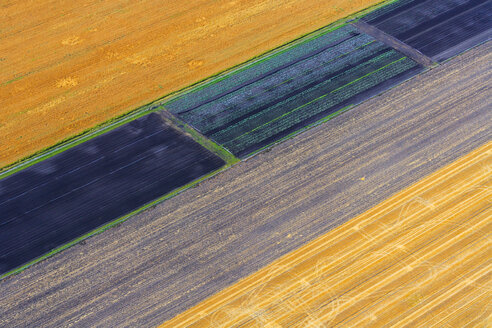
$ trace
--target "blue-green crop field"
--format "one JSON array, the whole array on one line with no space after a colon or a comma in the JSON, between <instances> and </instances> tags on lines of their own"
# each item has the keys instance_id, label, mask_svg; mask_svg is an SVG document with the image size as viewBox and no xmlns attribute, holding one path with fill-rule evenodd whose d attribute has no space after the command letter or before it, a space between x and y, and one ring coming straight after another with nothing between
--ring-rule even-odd
<instances>
[{"instance_id":1,"label":"blue-green crop field","mask_svg":"<svg viewBox=\"0 0 492 328\"><path fill-rule=\"evenodd\" d=\"M237 156L244 157L296 131L352 105L356 104L420 72L423 68L411 59L349 25L344 26L297 45L284 52L253 65L222 80L175 99L164 105L168 110L209 138L222 145Z\"/></svg>"}]
</instances>

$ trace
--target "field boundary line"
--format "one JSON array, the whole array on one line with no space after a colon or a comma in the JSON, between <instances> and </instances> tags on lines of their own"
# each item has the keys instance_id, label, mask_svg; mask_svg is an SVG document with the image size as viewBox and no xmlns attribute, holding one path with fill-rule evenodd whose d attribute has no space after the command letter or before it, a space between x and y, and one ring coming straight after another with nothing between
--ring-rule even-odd
<instances>
[{"instance_id":1,"label":"field boundary line","mask_svg":"<svg viewBox=\"0 0 492 328\"><path fill-rule=\"evenodd\" d=\"M238 281L227 288L229 292L226 298L220 295L223 291L207 298L186 311L163 323L160 327L166 327L173 323L179 322L179 326L185 326L197 320L199 313L205 313L212 308L218 309L234 299L239 295L249 292L256 285L266 283L270 277L277 275L301 261L297 255L303 253L303 259L313 256L328 244L346 237L355 231L346 227L355 226L361 226L368 223L383 214L394 210L411 200L420 193L435 185L437 179L439 183L447 180L464 170L483 161L489 161L492 157L492 141L475 149L469 153L430 174L408 187L394 194L378 204L357 216L358 220L351 219L344 224L311 241L307 244L295 250L284 255L268 265L268 267L277 267L273 270L263 268ZM475 179L480 180L487 176L487 173L482 173ZM472 185L477 181L467 181L466 185ZM345 227L342 234L337 233L344 225Z\"/></svg>"},{"instance_id":2,"label":"field boundary line","mask_svg":"<svg viewBox=\"0 0 492 328\"><path fill-rule=\"evenodd\" d=\"M0 179L50 157L58 153L82 143L110 130L140 117L148 113L160 110L167 111L163 105L183 95L203 88L208 85L215 83L231 75L288 50L297 45L311 40L321 36L345 25L352 20L361 18L371 12L399 0L382 0L381 2L368 7L315 30L305 33L290 41L272 49L268 50L253 57L246 61L230 67L182 88L164 95L148 103L99 124L82 132L66 138L46 148L40 150L0 168Z\"/></svg>"},{"instance_id":3,"label":"field boundary line","mask_svg":"<svg viewBox=\"0 0 492 328\"><path fill-rule=\"evenodd\" d=\"M271 58L284 52L302 43L312 40L341 27L347 24L345 18L328 25L303 35L291 41L252 58L247 61L234 66L190 85L186 87L166 95L127 113L123 114L80 133L80 134L65 139L56 144L18 161L4 167L0 169L0 180L16 172L26 168L86 141L111 130L119 126L130 122L140 117L152 112L162 111L169 112L165 107L166 104L181 96L201 89L209 85L212 85L232 75ZM229 152L227 149L217 144L220 147Z\"/></svg>"},{"instance_id":4,"label":"field boundary line","mask_svg":"<svg viewBox=\"0 0 492 328\"><path fill-rule=\"evenodd\" d=\"M89 238L99 234L126 221L133 216L140 213L180 194L190 188L196 187L200 183L208 179L213 177L234 164L225 163L225 165L186 184L186 185L179 187L152 201L138 208L133 211L113 220L78 237L24 264L0 275L0 281L21 272L29 267L42 261Z\"/></svg>"},{"instance_id":5,"label":"field boundary line","mask_svg":"<svg viewBox=\"0 0 492 328\"><path fill-rule=\"evenodd\" d=\"M229 150L211 139L204 136L192 126L185 123L165 108L165 104L176 98L222 80L231 75L255 65L305 42L311 41L343 26L349 24L350 18L359 18L372 11L387 5L398 0L389 0L370 7L303 35L291 41L248 60L186 87L166 95L156 100L102 123L79 134L68 138L52 146L0 169L0 180L8 176L42 161L91 139L153 112L157 112L170 121L172 127L189 136L203 147L217 155L226 162L224 166L166 194L151 202L137 209L59 247L27 263L0 276L0 280L22 271L26 268L78 243L92 236L102 232L125 221L132 216L168 199L229 168L242 160L246 160L260 152L324 122L368 100L388 91L397 86L425 72L425 71L400 82L394 86L358 103L349 105L323 118L253 152L241 160L233 155Z\"/></svg>"},{"instance_id":6,"label":"field boundary line","mask_svg":"<svg viewBox=\"0 0 492 328\"><path fill-rule=\"evenodd\" d=\"M352 23L351 24L355 27L361 32L371 36L377 40L398 51L425 67L434 67L438 64L428 57L416 49L396 38L388 34L374 26L367 23L362 20L357 21Z\"/></svg>"}]
</instances>

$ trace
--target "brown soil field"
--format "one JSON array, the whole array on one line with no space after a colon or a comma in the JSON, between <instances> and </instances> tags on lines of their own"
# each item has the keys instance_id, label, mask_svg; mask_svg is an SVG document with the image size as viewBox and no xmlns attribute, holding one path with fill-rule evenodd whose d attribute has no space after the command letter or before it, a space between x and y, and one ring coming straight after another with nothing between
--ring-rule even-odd
<instances>
[{"instance_id":1,"label":"brown soil field","mask_svg":"<svg viewBox=\"0 0 492 328\"><path fill-rule=\"evenodd\" d=\"M163 96L281 45L295 38L378 3L383 0L293 0L271 1L264 0L168 1L147 0L134 2L125 0L101 1L59 1L51 0L40 2L6 0L0 4L0 113L0 167L4 166Z\"/></svg>"},{"instance_id":2,"label":"brown soil field","mask_svg":"<svg viewBox=\"0 0 492 328\"><path fill-rule=\"evenodd\" d=\"M384 327L469 327L477 325L485 327L492 310L490 295L492 284L492 178L492 141L448 166L438 171L346 223L226 289L162 325L161 327Z\"/></svg>"}]
</instances>

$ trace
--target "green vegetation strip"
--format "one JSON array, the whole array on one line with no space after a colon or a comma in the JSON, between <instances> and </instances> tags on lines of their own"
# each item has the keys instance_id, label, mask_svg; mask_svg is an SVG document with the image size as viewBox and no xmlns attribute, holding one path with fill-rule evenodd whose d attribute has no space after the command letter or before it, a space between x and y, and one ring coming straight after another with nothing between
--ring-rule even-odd
<instances>
[{"instance_id":1,"label":"green vegetation strip","mask_svg":"<svg viewBox=\"0 0 492 328\"><path fill-rule=\"evenodd\" d=\"M378 69L356 79L342 86L323 95L316 98L285 113L275 118L256 127L255 128L236 137L233 140L239 139L241 137L252 133L257 130L261 129L270 124L292 114L292 113L324 98L331 94L332 94L356 82L361 80L366 77L371 75L407 58L403 57L384 66L379 68ZM331 115L326 116L331 118Z\"/></svg>"},{"instance_id":2,"label":"green vegetation strip","mask_svg":"<svg viewBox=\"0 0 492 328\"><path fill-rule=\"evenodd\" d=\"M225 148L208 138L204 136L195 129L170 113L164 110L162 113L167 121L174 127L180 131L183 132L189 136L203 147L215 154L224 160L226 163L225 167L228 167L240 161L240 160L231 153Z\"/></svg>"},{"instance_id":3,"label":"green vegetation strip","mask_svg":"<svg viewBox=\"0 0 492 328\"><path fill-rule=\"evenodd\" d=\"M275 145L293 137L314 127L326 122L335 117L347 111L356 105L352 104L347 106L335 112L330 114L323 118L319 119L319 120L301 128L289 134L284 137L269 144L253 152L242 160L246 160L254 156L258 153L270 148Z\"/></svg>"},{"instance_id":4,"label":"green vegetation strip","mask_svg":"<svg viewBox=\"0 0 492 328\"><path fill-rule=\"evenodd\" d=\"M267 149L275 145L293 137L308 130L328 121L351 109L352 108L361 104L377 96L382 93L378 93L361 102L348 105L342 108L337 111L326 116L316 121L289 134L284 137L269 144L253 152L242 160L246 160ZM381 92L384 93L392 89L405 82L414 78L416 76L412 76L407 79ZM378 71L395 63L403 60L408 57L403 57L399 59L378 69ZM357 80L350 82L350 84ZM367 74L369 75L373 73Z\"/></svg>"}]
</instances>

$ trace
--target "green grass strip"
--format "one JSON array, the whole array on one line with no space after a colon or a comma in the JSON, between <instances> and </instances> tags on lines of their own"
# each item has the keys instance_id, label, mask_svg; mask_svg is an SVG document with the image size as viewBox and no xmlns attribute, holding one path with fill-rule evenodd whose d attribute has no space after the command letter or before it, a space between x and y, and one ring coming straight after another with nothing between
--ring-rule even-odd
<instances>
[{"instance_id":1,"label":"green grass strip","mask_svg":"<svg viewBox=\"0 0 492 328\"><path fill-rule=\"evenodd\" d=\"M77 135L69 137L54 145L43 149L33 154L2 168L0 175L0 179L4 178L27 167L44 160L79 144L152 112L156 112L164 109L164 103L170 103L172 98L176 98L188 93L193 92L220 81L235 73L249 68L255 65L272 58L279 54L289 50L299 44L313 40L347 24L348 20L358 19L383 6L399 0L389 0L365 9L312 32L303 35L281 46L254 57L248 61L234 66L197 82L187 87L168 94L148 104L123 114L87 130ZM202 135L196 130L173 116L167 118L173 122L176 128L181 129L202 146L224 159L226 163L223 167L199 178L125 215L87 233L19 267L1 275L0 280L19 273L25 269L73 246L78 243L124 222L132 216L141 212L177 195L187 189L196 186L201 182L215 175L240 161L232 154L228 150ZM246 159L274 145L292 137L304 131L327 121L352 108L355 105L349 105L317 121L291 133L284 137L251 153ZM19 77L3 84L3 85L11 83L23 77ZM259 58L259 61L251 62Z\"/></svg>"},{"instance_id":2,"label":"green grass strip","mask_svg":"<svg viewBox=\"0 0 492 328\"><path fill-rule=\"evenodd\" d=\"M122 120L121 125L143 115L138 115L138 113L148 107L157 105L162 106L166 103L170 103L176 98L220 81L235 73L248 68L257 60L264 61L274 56L276 52L284 52L304 42L310 41L335 30L347 24L349 21L361 18L371 12L398 0L386 0L362 10L314 31L306 33L291 41L280 46L253 57L247 61L218 72L208 77L198 81L184 88L169 93L157 99L134 110L122 114L111 119L79 133L66 138L48 147L46 147L14 162L0 168L0 179L38 162L50 157L60 152L92 138L95 131L98 135L110 130L116 122ZM3 83L6 84L13 82L23 77L19 77ZM131 119L126 120L126 116L131 116ZM138 116L133 116L136 112ZM147 110L146 113L152 112Z\"/></svg>"},{"instance_id":3,"label":"green grass strip","mask_svg":"<svg viewBox=\"0 0 492 328\"><path fill-rule=\"evenodd\" d=\"M224 147L216 143L212 140L206 137L199 132L188 124L181 120L177 117L166 111L163 114L170 125L173 126L181 132L183 132L186 134L203 147L215 154L221 158L225 161L227 166L233 165L240 161L240 159L236 157Z\"/></svg>"},{"instance_id":4,"label":"green grass strip","mask_svg":"<svg viewBox=\"0 0 492 328\"><path fill-rule=\"evenodd\" d=\"M26 75L21 75L23 76L20 76L11 80L4 82L0 85L0 86L4 86L19 80L23 79L25 76Z\"/></svg>"},{"instance_id":5,"label":"green grass strip","mask_svg":"<svg viewBox=\"0 0 492 328\"><path fill-rule=\"evenodd\" d=\"M240 160L230 153L229 151L200 134L195 130L187 125L183 125L183 130L197 142L205 148L224 159L226 162L224 166L197 179L164 195L161 197L127 214L91 231L61 246L56 248L45 254L19 267L1 275L0 280L19 273L29 267L60 252L73 246L78 243L126 221L132 216L137 214L175 196L191 187L195 187L201 182L213 176L239 162ZM180 124L179 120L176 119L175 123Z\"/></svg>"}]
</instances>

